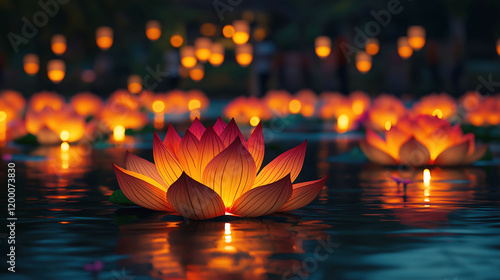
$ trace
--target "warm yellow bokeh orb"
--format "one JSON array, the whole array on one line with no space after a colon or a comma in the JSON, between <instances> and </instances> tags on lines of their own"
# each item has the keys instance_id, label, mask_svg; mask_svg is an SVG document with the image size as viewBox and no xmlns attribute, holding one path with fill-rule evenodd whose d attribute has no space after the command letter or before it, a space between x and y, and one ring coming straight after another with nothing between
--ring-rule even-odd
<instances>
[{"instance_id":1,"label":"warm yellow bokeh orb","mask_svg":"<svg viewBox=\"0 0 500 280\"><path fill-rule=\"evenodd\" d=\"M223 28L222 33L223 31L223 36L227 38L231 38L234 35L235 31L234 27L231 25L225 25Z\"/></svg>"},{"instance_id":2,"label":"warm yellow bokeh orb","mask_svg":"<svg viewBox=\"0 0 500 280\"><path fill-rule=\"evenodd\" d=\"M170 41L171 45L176 48L178 48L182 45L184 41L182 37L183 36L177 35L173 35L172 37L171 35Z\"/></svg>"},{"instance_id":3,"label":"warm yellow bokeh orb","mask_svg":"<svg viewBox=\"0 0 500 280\"><path fill-rule=\"evenodd\" d=\"M315 50L318 57L323 58L327 57L329 56L331 52L331 48L327 46L319 46L318 48L317 46Z\"/></svg>"},{"instance_id":4,"label":"warm yellow bokeh orb","mask_svg":"<svg viewBox=\"0 0 500 280\"><path fill-rule=\"evenodd\" d=\"M159 100L155 100L152 104L152 110L156 113L162 113L164 111L165 107L165 103L163 101Z\"/></svg>"},{"instance_id":5,"label":"warm yellow bokeh orb","mask_svg":"<svg viewBox=\"0 0 500 280\"><path fill-rule=\"evenodd\" d=\"M301 103L300 101L296 99L292 99L289 103L289 109L292 114L296 114L300 112L301 108Z\"/></svg>"},{"instance_id":6,"label":"warm yellow bokeh orb","mask_svg":"<svg viewBox=\"0 0 500 280\"><path fill-rule=\"evenodd\" d=\"M250 119L250 125L255 127L256 126L260 123L260 118L257 116L252 116Z\"/></svg>"},{"instance_id":7,"label":"warm yellow bokeh orb","mask_svg":"<svg viewBox=\"0 0 500 280\"><path fill-rule=\"evenodd\" d=\"M346 114L342 114L338 117L337 122L337 127L339 132L344 132L348 130L349 126L349 118Z\"/></svg>"},{"instance_id":8,"label":"warm yellow bokeh orb","mask_svg":"<svg viewBox=\"0 0 500 280\"><path fill-rule=\"evenodd\" d=\"M199 109L201 106L201 102L197 99L191 99L188 104L188 108L190 111L195 109Z\"/></svg>"},{"instance_id":9,"label":"warm yellow bokeh orb","mask_svg":"<svg viewBox=\"0 0 500 280\"><path fill-rule=\"evenodd\" d=\"M444 118L443 117L443 113L442 110L441 110L437 108L437 109L434 110L432 114L432 116L436 116L440 119Z\"/></svg>"},{"instance_id":10,"label":"warm yellow bokeh orb","mask_svg":"<svg viewBox=\"0 0 500 280\"><path fill-rule=\"evenodd\" d=\"M184 57L181 59L181 63L184 67L189 68L190 68L194 67L197 63L197 59L194 57L188 56L190 57Z\"/></svg>"},{"instance_id":11,"label":"warm yellow bokeh orb","mask_svg":"<svg viewBox=\"0 0 500 280\"><path fill-rule=\"evenodd\" d=\"M232 39L234 43L239 45L247 43L249 39L249 34L245 32L235 32L232 37Z\"/></svg>"},{"instance_id":12,"label":"warm yellow bokeh orb","mask_svg":"<svg viewBox=\"0 0 500 280\"><path fill-rule=\"evenodd\" d=\"M69 137L69 132L65 130L64 130L62 131L61 131L60 135L60 139L63 141L68 141Z\"/></svg>"}]
</instances>

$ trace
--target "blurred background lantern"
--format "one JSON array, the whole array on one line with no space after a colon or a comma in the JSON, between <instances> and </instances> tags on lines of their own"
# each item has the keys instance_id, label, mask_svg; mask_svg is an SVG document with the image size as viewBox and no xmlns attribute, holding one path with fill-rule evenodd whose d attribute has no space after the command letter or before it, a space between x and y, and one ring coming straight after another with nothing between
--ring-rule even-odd
<instances>
[{"instance_id":1,"label":"blurred background lantern","mask_svg":"<svg viewBox=\"0 0 500 280\"><path fill-rule=\"evenodd\" d=\"M408 38L406 37L400 37L398 40L398 53L402 59L408 59L413 54L413 50L411 46L409 45Z\"/></svg>"},{"instance_id":2,"label":"blurred background lantern","mask_svg":"<svg viewBox=\"0 0 500 280\"><path fill-rule=\"evenodd\" d=\"M499 56L500 54L500 39L498 39L496 43L496 49Z\"/></svg>"},{"instance_id":3,"label":"blurred background lantern","mask_svg":"<svg viewBox=\"0 0 500 280\"><path fill-rule=\"evenodd\" d=\"M245 44L248 42L250 34L250 28L248 22L243 20L238 20L233 22L234 29L234 33L232 37L233 42L236 44L240 45Z\"/></svg>"},{"instance_id":4,"label":"blurred background lantern","mask_svg":"<svg viewBox=\"0 0 500 280\"><path fill-rule=\"evenodd\" d=\"M65 53L67 46L66 37L62 35L58 34L57 34L53 36L51 40L51 48L54 54L59 55L61 55Z\"/></svg>"},{"instance_id":5,"label":"blurred background lantern","mask_svg":"<svg viewBox=\"0 0 500 280\"><path fill-rule=\"evenodd\" d=\"M212 43L210 39L206 37L200 37L195 40L194 44L195 50L195 54L197 59L202 62L206 62L210 57L211 53L211 45Z\"/></svg>"},{"instance_id":6,"label":"blurred background lantern","mask_svg":"<svg viewBox=\"0 0 500 280\"><path fill-rule=\"evenodd\" d=\"M409 45L415 50L417 51L421 49L422 49L425 44L426 31L425 30L422 26L410 26L407 31L408 41Z\"/></svg>"},{"instance_id":7,"label":"blurred background lantern","mask_svg":"<svg viewBox=\"0 0 500 280\"><path fill-rule=\"evenodd\" d=\"M159 39L161 35L161 25L159 21L155 20L151 20L146 23L146 34L147 38L153 41L155 41Z\"/></svg>"},{"instance_id":8,"label":"blurred background lantern","mask_svg":"<svg viewBox=\"0 0 500 280\"><path fill-rule=\"evenodd\" d=\"M357 53L356 58L356 66L359 72L364 73L366 73L371 69L372 65L372 57L368 54L365 52L361 51Z\"/></svg>"},{"instance_id":9,"label":"blurred background lantern","mask_svg":"<svg viewBox=\"0 0 500 280\"><path fill-rule=\"evenodd\" d=\"M235 51L236 55L236 59L239 64L244 67L248 66L252 61L253 59L253 46L250 44L244 44L242 45L236 46L236 50Z\"/></svg>"},{"instance_id":10,"label":"blurred background lantern","mask_svg":"<svg viewBox=\"0 0 500 280\"><path fill-rule=\"evenodd\" d=\"M204 35L202 36L210 37L214 36L216 32L216 27L214 24L210 23L203 23L200 27L200 34Z\"/></svg>"},{"instance_id":11,"label":"blurred background lantern","mask_svg":"<svg viewBox=\"0 0 500 280\"><path fill-rule=\"evenodd\" d=\"M180 50L181 62L182 65L187 68L191 68L195 66L197 64L197 60L195 54L195 48L192 46L185 46Z\"/></svg>"},{"instance_id":12,"label":"blurred background lantern","mask_svg":"<svg viewBox=\"0 0 500 280\"><path fill-rule=\"evenodd\" d=\"M222 44L218 43L213 43L211 47L211 52L209 60L210 64L211 64L214 66L218 66L222 64L224 60L224 47Z\"/></svg>"},{"instance_id":13,"label":"blurred background lantern","mask_svg":"<svg viewBox=\"0 0 500 280\"><path fill-rule=\"evenodd\" d=\"M182 36L175 34L176 35L172 35L170 39L170 42L173 47L178 48L183 45L184 40Z\"/></svg>"},{"instance_id":14,"label":"blurred background lantern","mask_svg":"<svg viewBox=\"0 0 500 280\"><path fill-rule=\"evenodd\" d=\"M374 38L369 38L368 40L367 38L365 49L366 53L367 53L372 56L376 55L379 52L380 48L378 39Z\"/></svg>"},{"instance_id":15,"label":"blurred background lantern","mask_svg":"<svg viewBox=\"0 0 500 280\"><path fill-rule=\"evenodd\" d=\"M104 27L106 26L97 28L96 33L96 42L97 46L103 50L107 50L108 49L112 46L113 42L113 30L109 27Z\"/></svg>"},{"instance_id":16,"label":"blurred background lantern","mask_svg":"<svg viewBox=\"0 0 500 280\"><path fill-rule=\"evenodd\" d=\"M54 83L59 83L64 79L65 75L65 64L63 60L57 59L52 60L48 61L47 68L47 74L50 80Z\"/></svg>"},{"instance_id":17,"label":"blurred background lantern","mask_svg":"<svg viewBox=\"0 0 500 280\"><path fill-rule=\"evenodd\" d=\"M135 94L141 92L142 88L142 80L140 76L138 75L132 75L128 77L128 89L130 93Z\"/></svg>"},{"instance_id":18,"label":"blurred background lantern","mask_svg":"<svg viewBox=\"0 0 500 280\"><path fill-rule=\"evenodd\" d=\"M223 28L222 32L224 37L227 38L232 38L235 32L235 30L233 26L231 25L225 25Z\"/></svg>"},{"instance_id":19,"label":"blurred background lantern","mask_svg":"<svg viewBox=\"0 0 500 280\"><path fill-rule=\"evenodd\" d=\"M189 74L190 78L195 81L199 81L203 79L204 75L204 68L202 64L199 63L196 65L191 69L190 68Z\"/></svg>"},{"instance_id":20,"label":"blurred background lantern","mask_svg":"<svg viewBox=\"0 0 500 280\"><path fill-rule=\"evenodd\" d=\"M260 42L264 40L266 38L267 34L266 29L263 27L257 27L253 32L253 37L255 41Z\"/></svg>"},{"instance_id":21,"label":"blurred background lantern","mask_svg":"<svg viewBox=\"0 0 500 280\"><path fill-rule=\"evenodd\" d=\"M329 37L325 36L320 36L315 39L315 50L317 55L321 58L325 58L329 56L331 52L331 40Z\"/></svg>"},{"instance_id":22,"label":"blurred background lantern","mask_svg":"<svg viewBox=\"0 0 500 280\"><path fill-rule=\"evenodd\" d=\"M38 73L39 69L39 59L38 55L34 54L26 54L23 59L23 62L24 70L28 75L32 76Z\"/></svg>"}]
</instances>

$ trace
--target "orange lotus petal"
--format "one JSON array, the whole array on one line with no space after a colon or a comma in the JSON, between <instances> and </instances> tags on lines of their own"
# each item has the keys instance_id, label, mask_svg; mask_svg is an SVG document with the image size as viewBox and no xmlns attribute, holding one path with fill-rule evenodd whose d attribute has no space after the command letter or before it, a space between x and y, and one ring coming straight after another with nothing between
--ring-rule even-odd
<instances>
[{"instance_id":1,"label":"orange lotus petal","mask_svg":"<svg viewBox=\"0 0 500 280\"><path fill-rule=\"evenodd\" d=\"M367 142L363 140L361 141L360 142L360 147L369 160L383 165L395 165L398 163L392 156L388 154L384 151L367 143Z\"/></svg>"},{"instance_id":2,"label":"orange lotus petal","mask_svg":"<svg viewBox=\"0 0 500 280\"><path fill-rule=\"evenodd\" d=\"M181 138L171 123L170 124L163 142L165 145L173 154L177 156L178 155L178 151L181 140Z\"/></svg>"},{"instance_id":3,"label":"orange lotus petal","mask_svg":"<svg viewBox=\"0 0 500 280\"><path fill-rule=\"evenodd\" d=\"M196 220L201 220L213 218L224 215L225 213L225 209L224 204L220 196L213 190L189 177L186 173L183 173L176 182L170 186L166 195L167 200L171 201L171 207L179 214L185 217Z\"/></svg>"},{"instance_id":4,"label":"orange lotus petal","mask_svg":"<svg viewBox=\"0 0 500 280\"><path fill-rule=\"evenodd\" d=\"M189 176L196 180L201 181L201 175L198 168L199 160L199 154L198 149L199 145L199 141L195 135L189 130L187 130L182 139L179 148L178 158L184 172Z\"/></svg>"},{"instance_id":5,"label":"orange lotus petal","mask_svg":"<svg viewBox=\"0 0 500 280\"><path fill-rule=\"evenodd\" d=\"M246 141L236 123L234 119L234 117L227 126L222 132L220 135L220 137L226 147L228 147L233 142L235 138L239 137L243 146L247 147L247 145Z\"/></svg>"},{"instance_id":6,"label":"orange lotus petal","mask_svg":"<svg viewBox=\"0 0 500 280\"><path fill-rule=\"evenodd\" d=\"M235 201L231 207L230 212L235 215L247 217L256 217L272 213L278 211L291 197L293 190L290 178L290 173L280 180L270 184L254 188L246 192Z\"/></svg>"},{"instance_id":7,"label":"orange lotus petal","mask_svg":"<svg viewBox=\"0 0 500 280\"><path fill-rule=\"evenodd\" d=\"M475 148L472 154L465 159L465 163L469 164L479 160L484 156L487 151L488 147L487 145L475 145Z\"/></svg>"},{"instance_id":8,"label":"orange lotus petal","mask_svg":"<svg viewBox=\"0 0 500 280\"><path fill-rule=\"evenodd\" d=\"M435 160L433 164L438 165L448 166L452 166L459 165L464 163L468 153L470 144L468 140L464 142L453 146L448 148L439 154Z\"/></svg>"},{"instance_id":9,"label":"orange lotus petal","mask_svg":"<svg viewBox=\"0 0 500 280\"><path fill-rule=\"evenodd\" d=\"M144 175L131 171L129 171L114 165L115 174L120 188L128 199L136 204L146 208L158 211L171 211L172 209L169 205L166 198L166 188L161 185L154 180Z\"/></svg>"},{"instance_id":10,"label":"orange lotus petal","mask_svg":"<svg viewBox=\"0 0 500 280\"><path fill-rule=\"evenodd\" d=\"M279 180L289 174L292 182L297 178L302 168L304 160L307 143L307 140L302 143L302 144L283 153L276 158L264 167L260 172L255 180L254 187L265 185L275 182Z\"/></svg>"},{"instance_id":11,"label":"orange lotus petal","mask_svg":"<svg viewBox=\"0 0 500 280\"><path fill-rule=\"evenodd\" d=\"M155 165L147 160L133 154L128 151L126 151L125 165L126 169L146 176L151 178L157 182L161 184L166 188L168 187L163 180L160 175Z\"/></svg>"},{"instance_id":12,"label":"orange lotus petal","mask_svg":"<svg viewBox=\"0 0 500 280\"><path fill-rule=\"evenodd\" d=\"M255 178L256 170L255 163L251 155L238 138L236 138L231 145L224 150L208 163L203 173L202 182L207 186L215 190L222 198L225 205L229 207L236 199L252 187Z\"/></svg>"},{"instance_id":13,"label":"orange lotus petal","mask_svg":"<svg viewBox=\"0 0 500 280\"><path fill-rule=\"evenodd\" d=\"M195 118L188 130L189 131L199 140L200 140L202 136L206 129L205 128L198 118Z\"/></svg>"},{"instance_id":14,"label":"orange lotus petal","mask_svg":"<svg viewBox=\"0 0 500 280\"><path fill-rule=\"evenodd\" d=\"M430 154L427 148L415 139L416 138L411 137L408 141L401 146L399 153L400 161L405 164L412 166L421 166L426 165L430 163Z\"/></svg>"},{"instance_id":15,"label":"orange lotus petal","mask_svg":"<svg viewBox=\"0 0 500 280\"><path fill-rule=\"evenodd\" d=\"M256 127L248 140L247 145L248 143L248 149L254 160L255 161L257 170L260 170L263 161L265 148L262 128L262 124L259 122L258 126Z\"/></svg>"},{"instance_id":16,"label":"orange lotus petal","mask_svg":"<svg viewBox=\"0 0 500 280\"><path fill-rule=\"evenodd\" d=\"M380 150L391 155L392 157L397 158L398 154L396 154L400 151L395 152L388 150L387 145L384 139L378 134L368 127L366 130L366 140L367 144Z\"/></svg>"},{"instance_id":17,"label":"orange lotus petal","mask_svg":"<svg viewBox=\"0 0 500 280\"><path fill-rule=\"evenodd\" d=\"M161 140L157 133L155 131L154 135L153 150L153 154L156 167L160 175L166 184L169 186L177 180L182 173L182 168L180 164L173 154Z\"/></svg>"},{"instance_id":18,"label":"orange lotus petal","mask_svg":"<svg viewBox=\"0 0 500 280\"><path fill-rule=\"evenodd\" d=\"M398 147L400 147L406 142L410 139L411 135L408 134L404 132L396 127L392 127L389 131L387 131L385 136L386 140L386 146L388 150L393 151L395 152L390 154L392 155L397 154L399 151Z\"/></svg>"},{"instance_id":19,"label":"orange lotus petal","mask_svg":"<svg viewBox=\"0 0 500 280\"><path fill-rule=\"evenodd\" d=\"M223 150L224 150L225 146L224 145L215 131L212 127L208 127L205 132L201 138L199 146L199 160L198 167L201 175L210 161Z\"/></svg>"},{"instance_id":20,"label":"orange lotus petal","mask_svg":"<svg viewBox=\"0 0 500 280\"><path fill-rule=\"evenodd\" d=\"M220 136L221 134L227 126L227 125L219 116L216 122L213 127L214 131Z\"/></svg>"},{"instance_id":21,"label":"orange lotus petal","mask_svg":"<svg viewBox=\"0 0 500 280\"><path fill-rule=\"evenodd\" d=\"M312 202L318 195L325 184L329 176L327 176L318 180L300 183L293 185L293 192L290 198L279 210L281 212L287 211L291 211L305 206Z\"/></svg>"}]
</instances>

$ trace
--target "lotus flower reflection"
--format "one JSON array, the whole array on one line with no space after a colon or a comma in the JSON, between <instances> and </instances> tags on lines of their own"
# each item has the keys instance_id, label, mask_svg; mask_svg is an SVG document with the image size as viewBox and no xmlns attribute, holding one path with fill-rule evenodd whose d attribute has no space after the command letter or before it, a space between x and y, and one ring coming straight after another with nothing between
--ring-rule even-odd
<instances>
[{"instance_id":1,"label":"lotus flower reflection","mask_svg":"<svg viewBox=\"0 0 500 280\"><path fill-rule=\"evenodd\" d=\"M197 118L181 139L171 124L163 142L155 132L153 147L153 153L155 164L127 152L125 163L126 170L115 165L115 172L120 187L126 197L137 205L154 210L163 211L174 211L187 218L199 220L208 219L228 214L247 217L256 217L280 211L289 211L308 205L319 193L327 178L292 185L302 168L306 147L306 142L282 154L260 170L264 156L264 141L261 123L257 126L248 140L244 138L234 120L227 124L219 118L213 127L205 128Z\"/></svg>"},{"instance_id":2,"label":"lotus flower reflection","mask_svg":"<svg viewBox=\"0 0 500 280\"><path fill-rule=\"evenodd\" d=\"M436 165L450 166L457 165L469 164L480 159L485 153L487 149L486 145L477 145L473 134L463 134L461 127L458 125L452 125L449 121L441 119L435 116L429 116L421 115L413 119L409 118L403 118L399 120L397 125L390 128L385 134L385 140L376 133L370 129L367 129L366 136L366 141L361 141L360 146L367 157L372 161L385 165L408 164L413 166Z\"/></svg>"}]
</instances>

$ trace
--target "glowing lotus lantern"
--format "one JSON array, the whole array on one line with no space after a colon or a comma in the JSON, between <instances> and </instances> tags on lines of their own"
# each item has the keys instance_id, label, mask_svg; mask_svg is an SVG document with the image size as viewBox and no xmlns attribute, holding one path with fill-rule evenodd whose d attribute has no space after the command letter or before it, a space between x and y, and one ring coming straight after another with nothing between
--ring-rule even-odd
<instances>
[{"instance_id":1,"label":"glowing lotus lantern","mask_svg":"<svg viewBox=\"0 0 500 280\"><path fill-rule=\"evenodd\" d=\"M233 36L231 37L234 43L238 45L246 44L248 42L250 35L249 36L250 30L250 28L248 22L243 20L238 20L233 22L234 32Z\"/></svg>"},{"instance_id":2,"label":"glowing lotus lantern","mask_svg":"<svg viewBox=\"0 0 500 280\"><path fill-rule=\"evenodd\" d=\"M213 127L206 128L196 119L181 139L171 125L163 142L155 132L153 148L154 164L130 153L126 157L126 170L115 165L115 172L121 191L131 201L145 208L160 211L173 211L189 219L204 220L228 214L246 217L255 217L283 211L289 211L300 208L312 202L322 189L327 178L292 185L302 167L305 154L306 142L280 155L259 172L264 156L264 142L261 124L257 126L248 140L243 137L234 120L227 124L219 118Z\"/></svg>"},{"instance_id":3,"label":"glowing lotus lantern","mask_svg":"<svg viewBox=\"0 0 500 280\"><path fill-rule=\"evenodd\" d=\"M191 46L185 46L180 50L181 62L182 65L187 68L191 68L195 66L197 63L197 59L195 55L195 48Z\"/></svg>"},{"instance_id":4,"label":"glowing lotus lantern","mask_svg":"<svg viewBox=\"0 0 500 280\"><path fill-rule=\"evenodd\" d=\"M437 165L451 166L469 164L480 159L485 153L487 149L486 145L480 146L475 143L474 134L466 134L464 135L459 125L453 126L449 121L438 118L434 116L428 116L422 115L414 119L408 118L403 118L399 120L397 125L393 125L385 134L385 138L381 138L378 134L367 128L366 141L361 141L360 144L363 151L370 160L383 165L389 165L404 164L414 166Z\"/></svg>"},{"instance_id":5,"label":"glowing lotus lantern","mask_svg":"<svg viewBox=\"0 0 500 280\"><path fill-rule=\"evenodd\" d=\"M232 38L235 32L235 30L233 26L231 25L225 25L223 28L222 32L224 37L227 38Z\"/></svg>"},{"instance_id":6,"label":"glowing lotus lantern","mask_svg":"<svg viewBox=\"0 0 500 280\"><path fill-rule=\"evenodd\" d=\"M35 54L26 54L23 59L23 64L24 70L28 75L32 76L38 73L39 69L39 57Z\"/></svg>"},{"instance_id":7,"label":"glowing lotus lantern","mask_svg":"<svg viewBox=\"0 0 500 280\"><path fill-rule=\"evenodd\" d=\"M187 95L182 91L177 89L167 92L166 96L165 101L167 107L166 112L176 114L182 114L187 112L189 100Z\"/></svg>"},{"instance_id":8,"label":"glowing lotus lantern","mask_svg":"<svg viewBox=\"0 0 500 280\"><path fill-rule=\"evenodd\" d=\"M102 99L98 96L92 93L88 92L80 92L75 95L71 98L70 103L74 111L81 116L85 117L97 115L101 109L103 105Z\"/></svg>"},{"instance_id":9,"label":"glowing lotus lantern","mask_svg":"<svg viewBox=\"0 0 500 280\"><path fill-rule=\"evenodd\" d=\"M47 74L50 80L54 83L59 83L64 79L65 75L65 65L64 61L57 59L53 59L55 60L50 60L47 65Z\"/></svg>"},{"instance_id":10,"label":"glowing lotus lantern","mask_svg":"<svg viewBox=\"0 0 500 280\"><path fill-rule=\"evenodd\" d=\"M425 29L421 26L410 26L408 29L407 34L408 38L408 42L411 47L417 51L421 49L422 49L425 44L425 40L426 34Z\"/></svg>"},{"instance_id":11,"label":"glowing lotus lantern","mask_svg":"<svg viewBox=\"0 0 500 280\"><path fill-rule=\"evenodd\" d=\"M325 92L321 94L321 106L319 110L319 115L324 119L329 119L333 117L337 119L336 130L341 133L358 128L358 122L363 116L370 106L370 99L363 91L354 91L349 96L345 96L337 92Z\"/></svg>"},{"instance_id":12,"label":"glowing lotus lantern","mask_svg":"<svg viewBox=\"0 0 500 280\"><path fill-rule=\"evenodd\" d=\"M380 48L378 39L374 38L368 38L366 42L365 49L366 53L367 53L372 56L376 55L379 52Z\"/></svg>"},{"instance_id":13,"label":"glowing lotus lantern","mask_svg":"<svg viewBox=\"0 0 500 280\"><path fill-rule=\"evenodd\" d=\"M467 93L462 98L461 102L463 107L465 110L465 121L475 126L496 126L500 124L500 95L498 94L493 96L483 97L477 92L472 91Z\"/></svg>"},{"instance_id":14,"label":"glowing lotus lantern","mask_svg":"<svg viewBox=\"0 0 500 280\"><path fill-rule=\"evenodd\" d=\"M213 43L211 47L211 54L209 60L210 64L217 67L218 66L222 64L224 60L224 47L222 44L218 43Z\"/></svg>"},{"instance_id":15,"label":"glowing lotus lantern","mask_svg":"<svg viewBox=\"0 0 500 280\"><path fill-rule=\"evenodd\" d=\"M170 39L170 42L173 47L178 48L183 45L184 40L182 36L178 35L172 35Z\"/></svg>"},{"instance_id":16,"label":"glowing lotus lantern","mask_svg":"<svg viewBox=\"0 0 500 280\"><path fill-rule=\"evenodd\" d=\"M59 55L63 55L66 50L67 47L66 42L66 37L60 34L56 34L58 35L54 35L51 40L51 48L54 54Z\"/></svg>"},{"instance_id":17,"label":"glowing lotus lantern","mask_svg":"<svg viewBox=\"0 0 500 280\"><path fill-rule=\"evenodd\" d=\"M146 23L146 34L147 38L151 40L151 41L155 41L159 39L161 35L161 25L159 21L155 20L151 20Z\"/></svg>"},{"instance_id":18,"label":"glowing lotus lantern","mask_svg":"<svg viewBox=\"0 0 500 280\"><path fill-rule=\"evenodd\" d=\"M199 63L189 70L189 74L190 78L194 81L199 81L203 79L204 75L204 69L203 65Z\"/></svg>"},{"instance_id":19,"label":"glowing lotus lantern","mask_svg":"<svg viewBox=\"0 0 500 280\"><path fill-rule=\"evenodd\" d=\"M12 90L4 90L0 92L0 111L3 111L5 114L5 120L7 123L14 120L22 117L26 105L26 101L22 94L16 91Z\"/></svg>"},{"instance_id":20,"label":"glowing lotus lantern","mask_svg":"<svg viewBox=\"0 0 500 280\"><path fill-rule=\"evenodd\" d=\"M271 90L266 93L266 94L264 98L265 103L272 112L276 115L284 116L290 113L289 108L289 104L292 99L292 96L287 91L283 90Z\"/></svg>"},{"instance_id":21,"label":"glowing lotus lantern","mask_svg":"<svg viewBox=\"0 0 500 280\"><path fill-rule=\"evenodd\" d=\"M54 110L58 111L62 109L65 103L65 98L60 95L54 92L42 91L44 92L39 92L34 94L30 99L28 104L29 110L36 112L41 112L44 108L49 107Z\"/></svg>"},{"instance_id":22,"label":"glowing lotus lantern","mask_svg":"<svg viewBox=\"0 0 500 280\"><path fill-rule=\"evenodd\" d=\"M195 50L195 54L197 59L202 62L206 62L209 59L211 55L211 47L212 43L210 39L205 37L200 37L195 40L194 44Z\"/></svg>"},{"instance_id":23,"label":"glowing lotus lantern","mask_svg":"<svg viewBox=\"0 0 500 280\"><path fill-rule=\"evenodd\" d=\"M96 42L97 46L103 50L107 50L108 49L112 46L113 42L113 30L109 27L98 27L96 31Z\"/></svg>"},{"instance_id":24,"label":"glowing lotus lantern","mask_svg":"<svg viewBox=\"0 0 500 280\"><path fill-rule=\"evenodd\" d=\"M372 65L372 57L368 54L365 52L358 52L356 55L356 67L360 73L366 73L371 69Z\"/></svg>"},{"instance_id":25,"label":"glowing lotus lantern","mask_svg":"<svg viewBox=\"0 0 500 280\"><path fill-rule=\"evenodd\" d=\"M252 61L253 59L253 46L250 44L242 44L237 46L235 52L236 56L237 63L244 67L248 66Z\"/></svg>"},{"instance_id":26,"label":"glowing lotus lantern","mask_svg":"<svg viewBox=\"0 0 500 280\"><path fill-rule=\"evenodd\" d=\"M120 105L130 110L138 110L140 106L139 101L134 95L130 94L127 90L121 89L119 89L112 93L108 98L106 106L111 107L116 105Z\"/></svg>"},{"instance_id":27,"label":"glowing lotus lantern","mask_svg":"<svg viewBox=\"0 0 500 280\"><path fill-rule=\"evenodd\" d=\"M315 51L319 58L325 58L329 56L331 52L331 40L329 37L325 36L320 36L315 39Z\"/></svg>"},{"instance_id":28,"label":"glowing lotus lantern","mask_svg":"<svg viewBox=\"0 0 500 280\"><path fill-rule=\"evenodd\" d=\"M402 59L408 59L413 54L413 50L409 43L408 38L406 37L400 37L398 40L398 53Z\"/></svg>"},{"instance_id":29,"label":"glowing lotus lantern","mask_svg":"<svg viewBox=\"0 0 500 280\"><path fill-rule=\"evenodd\" d=\"M388 130L392 126L396 124L400 118L406 115L407 110L402 101L395 97L390 95L382 94L374 100L372 105L368 113L368 125L372 128L378 131Z\"/></svg>"},{"instance_id":30,"label":"glowing lotus lantern","mask_svg":"<svg viewBox=\"0 0 500 280\"><path fill-rule=\"evenodd\" d=\"M426 96L422 98L417 102L413 106L413 113L416 115L430 115L435 116L446 119L450 118L456 111L456 104L455 99L444 93L439 94L433 94Z\"/></svg>"},{"instance_id":31,"label":"glowing lotus lantern","mask_svg":"<svg viewBox=\"0 0 500 280\"><path fill-rule=\"evenodd\" d=\"M130 76L129 76L127 81L128 83L127 87L128 87L129 92L133 94L137 94L141 92L142 88L142 78L138 75L132 75Z\"/></svg>"},{"instance_id":32,"label":"glowing lotus lantern","mask_svg":"<svg viewBox=\"0 0 500 280\"><path fill-rule=\"evenodd\" d=\"M123 129L140 129L147 124L147 118L146 114L137 110L131 109L122 104L118 103L107 103L102 109L99 115L99 119L103 121L112 132L119 126L123 127Z\"/></svg>"},{"instance_id":33,"label":"glowing lotus lantern","mask_svg":"<svg viewBox=\"0 0 500 280\"><path fill-rule=\"evenodd\" d=\"M298 91L295 95L296 99L299 101L300 105L300 113L305 117L311 117L314 115L316 108L316 104L318 99L316 95L313 91L308 89Z\"/></svg>"}]
</instances>

